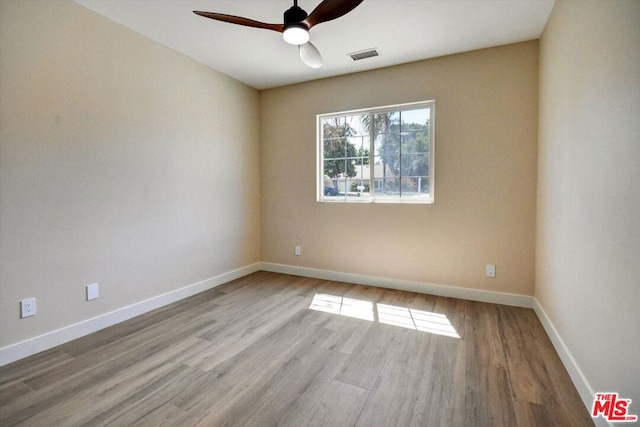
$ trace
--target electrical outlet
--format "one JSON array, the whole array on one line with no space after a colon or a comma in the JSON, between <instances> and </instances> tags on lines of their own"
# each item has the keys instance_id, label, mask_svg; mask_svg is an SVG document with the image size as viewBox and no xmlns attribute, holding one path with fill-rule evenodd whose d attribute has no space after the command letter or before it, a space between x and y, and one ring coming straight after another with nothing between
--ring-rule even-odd
<instances>
[{"instance_id":1,"label":"electrical outlet","mask_svg":"<svg viewBox=\"0 0 640 427\"><path fill-rule=\"evenodd\" d=\"M494 265L486 265L486 276L491 278L495 278L496 276L496 266Z\"/></svg>"},{"instance_id":2,"label":"electrical outlet","mask_svg":"<svg viewBox=\"0 0 640 427\"><path fill-rule=\"evenodd\" d=\"M21 303L21 318L24 318L32 316L36 314L36 300L34 296L33 298L29 298L27 299L21 300L20 305Z\"/></svg>"},{"instance_id":3,"label":"electrical outlet","mask_svg":"<svg viewBox=\"0 0 640 427\"><path fill-rule=\"evenodd\" d=\"M86 293L87 301L95 299L99 297L99 288L98 283L92 283L94 284L87 285L86 288Z\"/></svg>"},{"instance_id":4,"label":"electrical outlet","mask_svg":"<svg viewBox=\"0 0 640 427\"><path fill-rule=\"evenodd\" d=\"M301 254L301 246L297 246L297 244L294 248L294 252L296 256L300 256Z\"/></svg>"}]
</instances>

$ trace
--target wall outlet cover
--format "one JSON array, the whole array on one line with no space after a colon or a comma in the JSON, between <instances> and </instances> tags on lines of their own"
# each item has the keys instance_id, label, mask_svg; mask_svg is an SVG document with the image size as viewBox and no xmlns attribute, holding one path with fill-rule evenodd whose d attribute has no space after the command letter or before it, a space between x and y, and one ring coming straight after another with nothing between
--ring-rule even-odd
<instances>
[{"instance_id":1,"label":"wall outlet cover","mask_svg":"<svg viewBox=\"0 0 640 427\"><path fill-rule=\"evenodd\" d=\"M26 299L22 300L21 300L20 304L21 308L21 318L24 318L29 317L35 315L37 311L36 306L36 301L35 297L34 297Z\"/></svg>"},{"instance_id":2,"label":"wall outlet cover","mask_svg":"<svg viewBox=\"0 0 640 427\"><path fill-rule=\"evenodd\" d=\"M486 276L491 278L495 278L496 276L496 266L494 265L486 265Z\"/></svg>"}]
</instances>

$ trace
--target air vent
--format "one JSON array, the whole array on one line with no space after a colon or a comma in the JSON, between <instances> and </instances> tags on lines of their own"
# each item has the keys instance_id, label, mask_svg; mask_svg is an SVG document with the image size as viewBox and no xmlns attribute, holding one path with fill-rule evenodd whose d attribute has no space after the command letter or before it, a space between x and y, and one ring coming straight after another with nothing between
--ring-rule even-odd
<instances>
[{"instance_id":1,"label":"air vent","mask_svg":"<svg viewBox=\"0 0 640 427\"><path fill-rule=\"evenodd\" d=\"M361 60L372 57L378 56L380 55L376 47L371 49L369 49L362 51L350 53L348 55L355 61Z\"/></svg>"}]
</instances>

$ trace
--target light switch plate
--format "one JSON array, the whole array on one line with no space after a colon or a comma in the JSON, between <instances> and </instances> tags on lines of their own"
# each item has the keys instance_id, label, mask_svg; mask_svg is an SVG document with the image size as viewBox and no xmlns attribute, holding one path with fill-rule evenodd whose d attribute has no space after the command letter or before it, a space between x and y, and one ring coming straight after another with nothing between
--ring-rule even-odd
<instances>
[{"instance_id":1,"label":"light switch plate","mask_svg":"<svg viewBox=\"0 0 640 427\"><path fill-rule=\"evenodd\" d=\"M99 297L99 287L98 283L95 283L87 285L86 289L87 295L87 300L91 300L95 299Z\"/></svg>"}]
</instances>

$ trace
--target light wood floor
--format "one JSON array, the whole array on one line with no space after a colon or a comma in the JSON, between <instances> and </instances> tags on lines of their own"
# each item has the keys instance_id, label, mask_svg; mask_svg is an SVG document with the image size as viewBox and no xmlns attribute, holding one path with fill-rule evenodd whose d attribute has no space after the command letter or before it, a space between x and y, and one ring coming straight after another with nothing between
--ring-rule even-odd
<instances>
[{"instance_id":1,"label":"light wood floor","mask_svg":"<svg viewBox=\"0 0 640 427\"><path fill-rule=\"evenodd\" d=\"M554 349L532 310L263 272L259 272L99 332L0 368L0 425L49 426L69 425L228 426L478 426L585 426L593 424Z\"/></svg>"}]
</instances>

